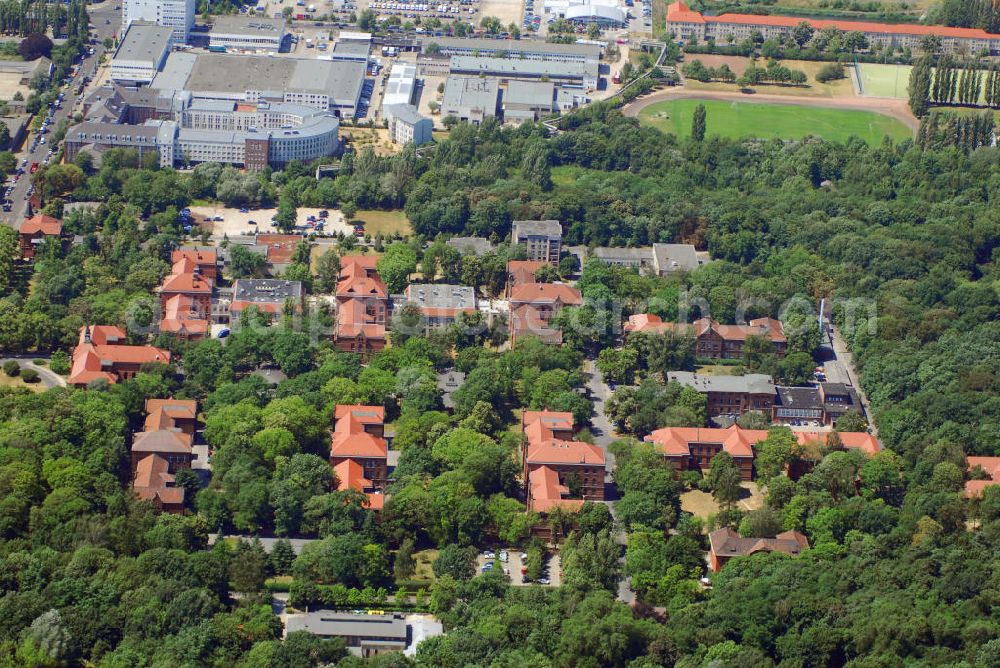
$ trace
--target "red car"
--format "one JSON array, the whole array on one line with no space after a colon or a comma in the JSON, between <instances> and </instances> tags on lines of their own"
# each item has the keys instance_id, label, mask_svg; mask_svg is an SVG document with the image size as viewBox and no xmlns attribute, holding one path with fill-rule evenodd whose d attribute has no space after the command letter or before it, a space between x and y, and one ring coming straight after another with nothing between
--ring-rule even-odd
<instances>
[{"instance_id":1,"label":"red car","mask_svg":"<svg viewBox=\"0 0 1000 668\"><path fill-rule=\"evenodd\" d=\"M33 162L30 168L30 173L33 174L37 172L39 168L39 163L37 162Z\"/></svg>"}]
</instances>

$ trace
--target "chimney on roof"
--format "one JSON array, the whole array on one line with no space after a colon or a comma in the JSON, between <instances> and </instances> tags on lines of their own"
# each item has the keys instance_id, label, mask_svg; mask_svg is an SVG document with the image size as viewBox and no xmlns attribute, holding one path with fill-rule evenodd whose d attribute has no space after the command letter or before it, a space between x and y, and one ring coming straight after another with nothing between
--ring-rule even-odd
<instances>
[{"instance_id":1,"label":"chimney on roof","mask_svg":"<svg viewBox=\"0 0 1000 668\"><path fill-rule=\"evenodd\" d=\"M89 323L85 324L84 339L84 343L91 344L91 335Z\"/></svg>"}]
</instances>

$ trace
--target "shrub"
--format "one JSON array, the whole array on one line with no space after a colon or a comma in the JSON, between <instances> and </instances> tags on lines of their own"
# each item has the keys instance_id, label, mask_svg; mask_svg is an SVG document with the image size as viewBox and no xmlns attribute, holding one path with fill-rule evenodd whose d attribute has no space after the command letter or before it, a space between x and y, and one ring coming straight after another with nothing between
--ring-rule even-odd
<instances>
[{"instance_id":1,"label":"shrub","mask_svg":"<svg viewBox=\"0 0 1000 668\"><path fill-rule=\"evenodd\" d=\"M32 360L32 363L36 365L37 366L46 366L47 362L47 360L41 358Z\"/></svg>"},{"instance_id":2,"label":"shrub","mask_svg":"<svg viewBox=\"0 0 1000 668\"><path fill-rule=\"evenodd\" d=\"M39 382L40 378L39 374L36 370L32 369L23 369L20 374L23 381L31 384Z\"/></svg>"},{"instance_id":3,"label":"shrub","mask_svg":"<svg viewBox=\"0 0 1000 668\"><path fill-rule=\"evenodd\" d=\"M63 351L55 351L52 356L49 365L50 369L57 374L64 375L68 374L71 368L70 359L68 355Z\"/></svg>"},{"instance_id":4,"label":"shrub","mask_svg":"<svg viewBox=\"0 0 1000 668\"><path fill-rule=\"evenodd\" d=\"M3 370L6 375L10 377L14 377L18 376L20 372L20 368L18 362L13 360L9 360L3 364Z\"/></svg>"},{"instance_id":5,"label":"shrub","mask_svg":"<svg viewBox=\"0 0 1000 668\"><path fill-rule=\"evenodd\" d=\"M846 74L843 66L839 63L829 63L820 69L815 76L816 82L825 83L829 81L845 78Z\"/></svg>"}]
</instances>

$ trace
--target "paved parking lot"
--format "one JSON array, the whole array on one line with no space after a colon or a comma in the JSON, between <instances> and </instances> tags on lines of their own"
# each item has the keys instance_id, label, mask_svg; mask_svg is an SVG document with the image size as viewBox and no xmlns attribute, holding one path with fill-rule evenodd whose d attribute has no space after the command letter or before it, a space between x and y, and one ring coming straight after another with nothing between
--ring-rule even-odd
<instances>
[{"instance_id":1,"label":"paved parking lot","mask_svg":"<svg viewBox=\"0 0 1000 668\"><path fill-rule=\"evenodd\" d=\"M263 208L242 210L238 208L231 208L220 206L191 206L192 219L197 223L211 230L211 238L217 242L225 237L250 236L258 233L273 233L277 231L270 223L276 212L276 208ZM330 235L339 233L347 235L353 234L353 227L345 222L342 212L338 210L329 210L329 214L322 233ZM318 218L321 209L301 207L297 211L297 226L308 229L306 223L310 215ZM257 224L252 226L249 221L253 221Z\"/></svg>"},{"instance_id":2,"label":"paved parking lot","mask_svg":"<svg viewBox=\"0 0 1000 668\"><path fill-rule=\"evenodd\" d=\"M482 552L477 555L477 572L482 574L484 566L489 563L493 563L493 569L502 568L505 574L509 577L511 584L521 586L535 584L530 582L525 582L521 572L524 565L520 550L512 549L507 551L508 556L507 563L500 561L500 550L493 551L497 558L489 559ZM561 566L559 554L554 554L549 557L543 570L543 577L550 580L549 584L542 586L557 587L561 584Z\"/></svg>"}]
</instances>

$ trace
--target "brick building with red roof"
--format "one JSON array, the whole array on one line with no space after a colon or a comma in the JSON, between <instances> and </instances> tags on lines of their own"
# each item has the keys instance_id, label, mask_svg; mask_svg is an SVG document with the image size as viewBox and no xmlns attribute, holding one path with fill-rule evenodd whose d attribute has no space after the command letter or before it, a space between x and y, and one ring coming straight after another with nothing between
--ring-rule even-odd
<instances>
[{"instance_id":1,"label":"brick building with red roof","mask_svg":"<svg viewBox=\"0 0 1000 668\"><path fill-rule=\"evenodd\" d=\"M146 415L143 431L134 434L131 449L131 467L134 474L141 460L154 455L159 457L168 463L168 472L174 474L178 468L190 468L194 457L193 451L194 437L197 426L197 403L192 400L164 399L148 399L145 405Z\"/></svg>"},{"instance_id":2,"label":"brick building with red roof","mask_svg":"<svg viewBox=\"0 0 1000 668\"><path fill-rule=\"evenodd\" d=\"M299 235L260 233L255 236L255 245L262 248L272 275L278 275L291 263L296 250L304 238Z\"/></svg>"},{"instance_id":3,"label":"brick building with red roof","mask_svg":"<svg viewBox=\"0 0 1000 668\"><path fill-rule=\"evenodd\" d=\"M388 481L388 447L384 437L384 408L380 406L338 405L335 412L335 425L331 439L330 463L335 471L347 461L353 461L361 467L364 479L369 482L372 490L383 490Z\"/></svg>"},{"instance_id":4,"label":"brick building with red roof","mask_svg":"<svg viewBox=\"0 0 1000 668\"><path fill-rule=\"evenodd\" d=\"M385 327L389 308L389 291L378 274L376 257L360 255L343 256L335 296L337 307L336 328L334 338L336 347L342 351L359 353L364 356L383 349L385 345L386 333Z\"/></svg>"},{"instance_id":5,"label":"brick building with red roof","mask_svg":"<svg viewBox=\"0 0 1000 668\"><path fill-rule=\"evenodd\" d=\"M184 248L172 251L171 263L176 263L182 259L186 259L193 263L198 269L201 276L208 280L217 281L219 277L218 266L218 253L213 249L196 248Z\"/></svg>"},{"instance_id":6,"label":"brick building with red roof","mask_svg":"<svg viewBox=\"0 0 1000 668\"><path fill-rule=\"evenodd\" d=\"M184 506L185 488L175 486L175 476L169 472L169 464L167 460L157 455L149 455L140 461L136 467L133 482L133 491L139 499L151 501L158 508L166 512L179 513L183 512Z\"/></svg>"},{"instance_id":7,"label":"brick building with red roof","mask_svg":"<svg viewBox=\"0 0 1000 668\"><path fill-rule=\"evenodd\" d=\"M562 283L524 283L511 286L508 296L510 311L509 326L511 345L515 346L518 340L526 336L534 336L549 344L557 345L562 343L562 332L552 325L553 318L565 306L578 306L583 304L583 297L578 289Z\"/></svg>"},{"instance_id":8,"label":"brick building with red roof","mask_svg":"<svg viewBox=\"0 0 1000 668\"><path fill-rule=\"evenodd\" d=\"M712 319L701 318L689 324L683 323L664 322L658 315L646 313L631 315L624 327L626 333L664 333L668 331L675 331L688 334L695 338L696 357L706 359L739 359L743 357L743 348L748 336L760 336L771 342L774 353L779 358L784 357L787 346L787 342L782 323L774 318L760 318L750 320L749 324L723 325Z\"/></svg>"},{"instance_id":9,"label":"brick building with red roof","mask_svg":"<svg viewBox=\"0 0 1000 668\"><path fill-rule=\"evenodd\" d=\"M546 411L525 411L522 417L522 430L524 434L522 475L526 488L527 504L529 509L543 516L557 507L570 511L577 511L586 500L600 501L604 499L605 467L605 453L596 445L572 440L573 418L571 413ZM549 527L543 522L533 527L533 533L545 539L551 538Z\"/></svg>"},{"instance_id":10,"label":"brick building with red roof","mask_svg":"<svg viewBox=\"0 0 1000 668\"><path fill-rule=\"evenodd\" d=\"M922 38L933 35L939 38L943 51L976 53L984 50L993 55L1000 54L1000 34L992 34L980 29L914 24L898 24L837 20L825 20L787 16L727 13L716 16L706 16L692 9L682 1L668 4L666 18L666 30L678 40L686 42L696 38L700 41L714 40L721 44L730 41L738 42L752 38L757 32L766 40L775 38L780 39L790 35L795 27L804 22L816 30L835 29L844 32L860 32L867 38L871 51L886 48L920 50Z\"/></svg>"},{"instance_id":11,"label":"brick building with red roof","mask_svg":"<svg viewBox=\"0 0 1000 668\"><path fill-rule=\"evenodd\" d=\"M71 370L67 381L71 386L84 387L91 381L103 378L111 384L134 377L140 370L143 364L153 363L166 364L170 363L170 351L146 345L128 345L126 332L117 326L95 325L82 327L80 331L80 340L73 353Z\"/></svg>"},{"instance_id":12,"label":"brick building with red roof","mask_svg":"<svg viewBox=\"0 0 1000 668\"><path fill-rule=\"evenodd\" d=\"M768 430L752 430L733 425L725 429L709 428L668 427L657 430L645 437L645 441L656 444L666 459L674 465L676 471L703 470L710 468L712 458L724 450L729 453L740 470L742 481L754 480L754 446L769 436ZM866 432L837 432L844 449L860 450L870 457L882 449L876 438ZM831 432L803 431L792 431L793 436L806 454L825 446ZM806 462L789 468L790 477L796 477L812 467Z\"/></svg>"},{"instance_id":13,"label":"brick building with red roof","mask_svg":"<svg viewBox=\"0 0 1000 668\"><path fill-rule=\"evenodd\" d=\"M25 260L32 260L35 255L37 246L41 244L46 238L59 239L62 233L62 224L60 220L46 215L36 215L23 221L18 229L19 249L20 257Z\"/></svg>"},{"instance_id":14,"label":"brick building with red roof","mask_svg":"<svg viewBox=\"0 0 1000 668\"><path fill-rule=\"evenodd\" d=\"M788 531L777 534L774 538L743 537L731 528L726 527L709 533L710 550L709 555L709 562L712 572L719 572L730 559L740 556L746 556L761 552L778 552L792 556L797 556L804 550L810 547L806 536L797 531Z\"/></svg>"},{"instance_id":15,"label":"brick building with red roof","mask_svg":"<svg viewBox=\"0 0 1000 668\"><path fill-rule=\"evenodd\" d=\"M206 257L199 257L197 253L175 251L173 255L174 262L171 272L163 281L159 289L161 313L160 331L173 333L183 340L196 340L206 337L210 330L210 320L212 309L212 301L215 279L202 274L203 268L209 265ZM216 271L209 269L214 276Z\"/></svg>"}]
</instances>

